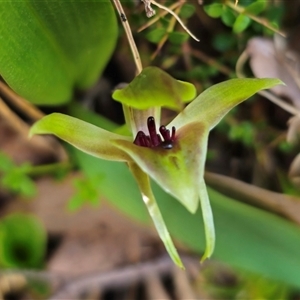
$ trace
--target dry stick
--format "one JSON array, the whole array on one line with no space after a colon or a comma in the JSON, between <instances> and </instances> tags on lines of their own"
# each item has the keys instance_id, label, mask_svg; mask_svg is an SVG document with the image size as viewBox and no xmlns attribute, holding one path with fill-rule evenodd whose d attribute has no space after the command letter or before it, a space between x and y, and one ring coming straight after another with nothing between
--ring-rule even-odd
<instances>
[{"instance_id":1,"label":"dry stick","mask_svg":"<svg viewBox=\"0 0 300 300\"><path fill-rule=\"evenodd\" d=\"M137 73L140 73L142 70L143 69L139 53L134 40L131 30L130 26L125 13L121 4L119 0L113 0L113 2L117 10L119 15L124 29L129 43L137 70Z\"/></svg>"},{"instance_id":2,"label":"dry stick","mask_svg":"<svg viewBox=\"0 0 300 300\"><path fill-rule=\"evenodd\" d=\"M218 174L209 172L205 172L205 180L208 185L227 196L237 199L255 206L260 207L266 210L280 215L292 221L297 224L300 224L300 217L299 213L300 209L300 203L299 198L292 196L270 191L247 183L242 182L242 181Z\"/></svg>"},{"instance_id":3,"label":"dry stick","mask_svg":"<svg viewBox=\"0 0 300 300\"><path fill-rule=\"evenodd\" d=\"M13 112L11 110L1 98L0 99L0 115L2 118L6 118L13 126L18 132L24 135L27 135L28 133L29 128L27 124L21 119Z\"/></svg>"},{"instance_id":4,"label":"dry stick","mask_svg":"<svg viewBox=\"0 0 300 300\"><path fill-rule=\"evenodd\" d=\"M128 20L121 4L119 0L112 0L117 10L128 40L132 53L137 70L137 74L141 73L143 68L142 65L139 53L134 40ZM143 116L142 113L136 114L136 110L123 104L123 108L126 124L130 125L134 137L139 130L145 126L147 118L149 117L149 113L145 109L145 115L147 112L147 115ZM153 111L152 116L158 119L160 117ZM135 119L137 115L139 119Z\"/></svg>"},{"instance_id":5,"label":"dry stick","mask_svg":"<svg viewBox=\"0 0 300 300\"><path fill-rule=\"evenodd\" d=\"M231 69L224 65L220 64L217 60L198 50L193 49L189 46L188 45L187 49L191 54L193 56L207 64L214 67L219 71L224 74L228 76L230 76L233 72Z\"/></svg>"},{"instance_id":6,"label":"dry stick","mask_svg":"<svg viewBox=\"0 0 300 300\"><path fill-rule=\"evenodd\" d=\"M176 13L175 13L167 7L158 3L157 2L153 0L150 0L148 1L160 8L167 11L168 12L176 18L176 19L180 24L185 31L195 40L199 42L200 40L194 35L190 32L190 31L184 24Z\"/></svg>"},{"instance_id":7,"label":"dry stick","mask_svg":"<svg viewBox=\"0 0 300 300\"><path fill-rule=\"evenodd\" d=\"M140 32L152 25L156 22L161 18L168 14L168 11L164 10L163 11L159 11L161 12L155 17L150 20L144 25L140 27L137 31L138 32ZM176 9L179 5L180 6L184 4L184 2L178 1L169 7L170 10Z\"/></svg>"},{"instance_id":8,"label":"dry stick","mask_svg":"<svg viewBox=\"0 0 300 300\"><path fill-rule=\"evenodd\" d=\"M94 287L99 289L108 288L117 288L124 287L140 282L146 278L151 274L158 276L169 274L174 266L172 261L168 256L164 256L153 261L142 263L135 265L131 265L118 270L114 270L86 276L80 278L76 278L68 283L52 296L49 300L68 299L76 299L81 293L83 291ZM189 266L199 265L199 261L197 259L187 256L183 256L184 263Z\"/></svg>"},{"instance_id":9,"label":"dry stick","mask_svg":"<svg viewBox=\"0 0 300 300\"><path fill-rule=\"evenodd\" d=\"M33 121L35 121L43 117L44 115L40 110L23 98L18 95L7 86L4 82L0 81L0 92L2 92L8 99L8 100L25 114Z\"/></svg>"},{"instance_id":10,"label":"dry stick","mask_svg":"<svg viewBox=\"0 0 300 300\"><path fill-rule=\"evenodd\" d=\"M300 111L293 106L284 101L278 97L267 91L261 91L257 93L263 96L275 104L291 114L296 116L300 116ZM240 56L237 62L236 67L236 72L237 76L241 78L245 78L245 76L243 72L243 68L246 62L249 58L248 54L245 49Z\"/></svg>"},{"instance_id":11,"label":"dry stick","mask_svg":"<svg viewBox=\"0 0 300 300\"><path fill-rule=\"evenodd\" d=\"M156 50L155 51L151 56L152 61L158 54L167 40L168 38L168 34L170 31L171 33L174 28L176 23L176 19L174 18L172 18L167 29L167 31L166 33L161 40L158 45ZM178 7L176 11L175 10L176 15L180 11L181 7Z\"/></svg>"}]
</instances>

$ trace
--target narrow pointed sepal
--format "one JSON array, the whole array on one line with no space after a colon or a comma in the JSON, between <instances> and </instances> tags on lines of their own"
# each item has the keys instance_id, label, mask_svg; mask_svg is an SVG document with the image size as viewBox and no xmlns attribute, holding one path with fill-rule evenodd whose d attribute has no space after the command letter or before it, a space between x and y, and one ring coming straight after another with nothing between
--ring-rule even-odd
<instances>
[{"instance_id":1,"label":"narrow pointed sepal","mask_svg":"<svg viewBox=\"0 0 300 300\"><path fill-rule=\"evenodd\" d=\"M170 124L169 126L174 126L178 128L192 122L200 121L206 123L210 130L211 129L216 126L225 115L234 107L247 99L256 93L262 90L267 89L279 84L283 84L281 80L273 78L239 78L225 81L214 85L207 89L203 92L185 108L183 112L178 115Z\"/></svg>"},{"instance_id":2,"label":"narrow pointed sepal","mask_svg":"<svg viewBox=\"0 0 300 300\"><path fill-rule=\"evenodd\" d=\"M158 183L165 191L169 193L181 202L191 213L195 213L199 205L199 183L203 180L208 134L208 130L202 122L195 122L187 125L179 129L171 149L165 149L160 146L150 148L138 146L124 140L113 141L119 148L125 152L138 164L140 168Z\"/></svg>"},{"instance_id":3,"label":"narrow pointed sepal","mask_svg":"<svg viewBox=\"0 0 300 300\"><path fill-rule=\"evenodd\" d=\"M200 204L202 212L204 227L205 234L206 246L204 254L201 259L201 263L202 262L211 256L214 250L215 244L215 233L213 216L211 207L204 179L203 178L200 182L199 187L199 192Z\"/></svg>"},{"instance_id":4,"label":"narrow pointed sepal","mask_svg":"<svg viewBox=\"0 0 300 300\"><path fill-rule=\"evenodd\" d=\"M129 167L137 182L141 192L143 200L146 206L153 221L157 231L169 254L174 263L181 268L184 269L184 266L176 249L169 233L158 206L150 185L150 181L148 175L141 170L137 164L133 163L129 163Z\"/></svg>"},{"instance_id":5,"label":"narrow pointed sepal","mask_svg":"<svg viewBox=\"0 0 300 300\"><path fill-rule=\"evenodd\" d=\"M116 140L130 141L131 138L109 132L91 124L70 116L58 113L54 113L44 117L33 125L30 130L30 136L37 134L52 134L69 143L75 147L89 154L103 159L117 161L131 161L130 157L122 150L114 145L111 141Z\"/></svg>"}]
</instances>

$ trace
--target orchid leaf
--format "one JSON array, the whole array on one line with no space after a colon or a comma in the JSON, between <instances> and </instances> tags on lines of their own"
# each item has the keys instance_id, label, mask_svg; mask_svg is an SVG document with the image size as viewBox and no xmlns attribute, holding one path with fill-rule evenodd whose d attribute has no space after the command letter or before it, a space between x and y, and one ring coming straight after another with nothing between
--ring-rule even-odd
<instances>
[{"instance_id":1,"label":"orchid leaf","mask_svg":"<svg viewBox=\"0 0 300 300\"><path fill-rule=\"evenodd\" d=\"M117 28L117 22L113 6L110 0L92 1L83 1L79 0L69 1L59 0L55 1L49 0L38 1L34 0L20 1L9 0L0 2L1 21L0 26L0 74L12 89L33 103L47 105L53 105L65 103L71 99L74 88L83 89L90 87L95 82L106 65L114 49L118 35Z\"/></svg>"},{"instance_id":2,"label":"orchid leaf","mask_svg":"<svg viewBox=\"0 0 300 300\"><path fill-rule=\"evenodd\" d=\"M172 149L166 149L158 147L154 148L141 147L125 140L113 141L118 147L129 155L140 167L145 172L155 180L164 190L172 195L186 207L191 213L195 213L199 205L199 195L200 183L203 178L204 172L204 166L206 154L208 130L201 122L189 124L179 130L177 134L177 138L173 145Z\"/></svg>"},{"instance_id":3,"label":"orchid leaf","mask_svg":"<svg viewBox=\"0 0 300 300\"><path fill-rule=\"evenodd\" d=\"M89 154L100 158L117 161L126 161L130 160L128 156L111 142L114 139L122 140L122 139L127 141L130 138L115 134L83 121L60 113L53 113L41 119L32 126L30 132L30 136L37 134L53 134L81 150Z\"/></svg>"},{"instance_id":4,"label":"orchid leaf","mask_svg":"<svg viewBox=\"0 0 300 300\"><path fill-rule=\"evenodd\" d=\"M283 84L281 80L272 78L258 79L248 79L245 78L241 79L233 79L214 85L207 89L186 107L184 111L177 116L170 124L170 126L180 127L186 125L187 123L199 121L206 123L209 128L211 129L216 126L225 115L234 107L256 93L264 89L267 89L279 84Z\"/></svg>"},{"instance_id":5,"label":"orchid leaf","mask_svg":"<svg viewBox=\"0 0 300 300\"><path fill-rule=\"evenodd\" d=\"M163 106L177 110L181 110L184 102L191 101L196 95L196 90L193 84L186 82L176 80L167 73L156 67L147 67L129 84L125 88L121 89L115 90L112 97L123 104L138 109L147 109L156 106Z\"/></svg>"},{"instance_id":6,"label":"orchid leaf","mask_svg":"<svg viewBox=\"0 0 300 300\"><path fill-rule=\"evenodd\" d=\"M142 196L144 202L147 208L156 228L158 233L166 248L170 256L176 265L178 265L180 268L184 268L183 264L175 247L172 240L162 216L159 208L157 204L150 185L150 181L148 175L141 170L138 165L134 164L130 164L130 169L136 180L139 186Z\"/></svg>"}]
</instances>

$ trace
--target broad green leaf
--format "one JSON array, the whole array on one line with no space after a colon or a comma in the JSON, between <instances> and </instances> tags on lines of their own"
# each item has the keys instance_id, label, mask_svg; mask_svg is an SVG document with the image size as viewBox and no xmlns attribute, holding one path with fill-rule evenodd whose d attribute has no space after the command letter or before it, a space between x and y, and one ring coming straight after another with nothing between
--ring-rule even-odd
<instances>
[{"instance_id":1,"label":"broad green leaf","mask_svg":"<svg viewBox=\"0 0 300 300\"><path fill-rule=\"evenodd\" d=\"M223 8L223 4L219 3L212 3L214 4L206 5L204 6L204 10L209 16L213 18L217 18L221 16Z\"/></svg>"},{"instance_id":2,"label":"broad green leaf","mask_svg":"<svg viewBox=\"0 0 300 300\"><path fill-rule=\"evenodd\" d=\"M92 85L97 79L104 68L114 49L117 37L117 24L114 10L110 0L95 1L65 1L61 0L55 1L48 0L42 1L29 0L25 1L9 1L0 1L0 73L12 89L30 101L37 104L54 105L65 103L71 99L74 88L84 89Z\"/></svg>"},{"instance_id":3,"label":"broad green leaf","mask_svg":"<svg viewBox=\"0 0 300 300\"><path fill-rule=\"evenodd\" d=\"M236 33L240 33L244 31L250 24L251 23L251 19L247 16L243 14L240 14L236 19L233 25L233 32Z\"/></svg>"},{"instance_id":4,"label":"broad green leaf","mask_svg":"<svg viewBox=\"0 0 300 300\"><path fill-rule=\"evenodd\" d=\"M106 159L118 161L126 161L130 160L126 154L113 145L112 140L121 139L131 141L131 138L115 134L98 127L91 124L69 116L58 113L53 113L41 119L32 126L30 132L30 136L37 134L53 134L77 148L91 155Z\"/></svg>"},{"instance_id":5,"label":"broad green leaf","mask_svg":"<svg viewBox=\"0 0 300 300\"><path fill-rule=\"evenodd\" d=\"M139 186L142 196L144 202L154 223L158 233L166 248L170 256L176 265L177 265L181 268L184 268L183 264L174 245L170 235L164 221L159 208L157 204L150 185L150 181L148 175L141 170L138 165L134 164L130 164L130 168Z\"/></svg>"},{"instance_id":6,"label":"broad green leaf","mask_svg":"<svg viewBox=\"0 0 300 300\"><path fill-rule=\"evenodd\" d=\"M247 13L255 15L257 15L264 11L266 9L267 5L267 1L263 0L259 0L257 1L252 3L245 8L244 12Z\"/></svg>"},{"instance_id":7,"label":"broad green leaf","mask_svg":"<svg viewBox=\"0 0 300 300\"><path fill-rule=\"evenodd\" d=\"M207 141L208 135L208 130L203 123L196 122L179 129L176 135L176 140L173 144L172 149L164 149L160 147L153 148L141 147L125 140L113 141L121 150L125 152L138 164L140 168L158 183L164 190L172 195L186 207L191 213L195 213L199 205L199 193L200 185L203 179L204 173L204 164L206 156Z\"/></svg>"},{"instance_id":8,"label":"broad green leaf","mask_svg":"<svg viewBox=\"0 0 300 300\"><path fill-rule=\"evenodd\" d=\"M300 288L299 278L300 262L299 258L300 240L300 231L299 227L277 216L226 197L209 188L208 191L213 211L216 230L216 247L212 257L238 268L251 271L288 284ZM93 177L99 174L105 178L99 182L99 188L112 205L130 217L144 224L152 225L138 189L136 182L125 164L97 159L73 148L72 152L86 174ZM203 253L205 248L204 230L201 211L199 209L196 214L190 214L181 204L163 190L153 182L154 193L166 224L173 237L197 253Z\"/></svg>"},{"instance_id":9,"label":"broad green leaf","mask_svg":"<svg viewBox=\"0 0 300 300\"><path fill-rule=\"evenodd\" d=\"M183 126L191 122L195 122L200 121L207 124L211 129L216 126L223 117L234 107L261 90L270 88L283 82L278 79L271 78L265 78L263 79L233 79L214 85L203 92L193 101L186 107L184 111L177 116L169 125L178 128Z\"/></svg>"},{"instance_id":10,"label":"broad green leaf","mask_svg":"<svg viewBox=\"0 0 300 300\"><path fill-rule=\"evenodd\" d=\"M0 266L3 268L38 268L42 267L46 248L46 233L42 224L39 219L34 216L18 213L14 213L2 218L0 222Z\"/></svg>"},{"instance_id":11,"label":"broad green leaf","mask_svg":"<svg viewBox=\"0 0 300 300\"><path fill-rule=\"evenodd\" d=\"M173 78L167 73L156 67L147 67L128 85L125 88L116 90L113 94L114 99L128 106L138 109L147 109L156 106L165 106L174 109L182 109L183 103L192 100L196 95L196 91L195 86L187 82L179 81Z\"/></svg>"}]
</instances>

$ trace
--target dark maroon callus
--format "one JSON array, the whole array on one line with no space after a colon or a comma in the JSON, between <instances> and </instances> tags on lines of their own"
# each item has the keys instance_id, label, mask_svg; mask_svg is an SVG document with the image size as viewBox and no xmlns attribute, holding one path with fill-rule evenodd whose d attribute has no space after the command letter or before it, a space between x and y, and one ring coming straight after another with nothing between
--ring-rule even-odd
<instances>
[{"instance_id":1,"label":"dark maroon callus","mask_svg":"<svg viewBox=\"0 0 300 300\"><path fill-rule=\"evenodd\" d=\"M160 146L165 149L170 149L173 147L173 143L175 140L175 136L176 130L174 126L172 127L172 131L170 134L170 130L167 129L164 125L160 126L159 130L160 134L156 132L156 128L155 121L154 117L150 116L147 121L147 128L148 126L149 135L146 135L143 131L139 131L136 136L134 143L135 144L139 146L151 148Z\"/></svg>"}]
</instances>

